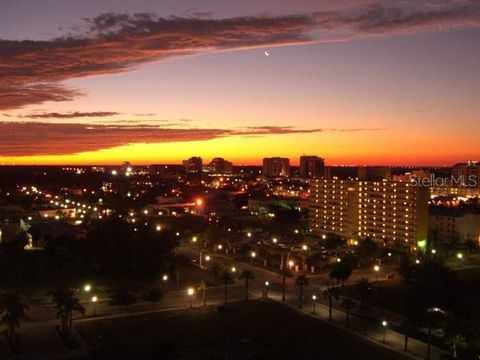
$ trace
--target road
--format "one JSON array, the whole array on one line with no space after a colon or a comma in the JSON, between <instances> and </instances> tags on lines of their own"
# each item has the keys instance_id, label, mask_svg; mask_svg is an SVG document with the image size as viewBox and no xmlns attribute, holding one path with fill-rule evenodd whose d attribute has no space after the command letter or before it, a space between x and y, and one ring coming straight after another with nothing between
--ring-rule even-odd
<instances>
[{"instance_id":1,"label":"road","mask_svg":"<svg viewBox=\"0 0 480 360\"><path fill-rule=\"evenodd\" d=\"M82 344L80 348L74 351L70 351L65 347L55 331L55 326L59 323L56 319L56 309L51 305L38 305L31 305L29 313L30 322L22 322L21 331L22 340L25 346L25 353L28 359L65 359L77 356L87 351L86 345L79 339ZM177 309L188 308L190 304L190 298L185 289L167 292L161 302L156 303L146 302L139 302L124 308L109 306L107 298L102 296L95 306L95 317L92 303L85 303L87 312L85 317L76 316L74 322L91 321L113 317L119 317ZM291 277L286 279L286 299L285 304L308 316L313 316L323 321L328 321L329 308L325 304L322 296L327 280L327 274L310 276L310 284L305 289L304 294L303 307L299 309L298 288ZM333 309L332 326L338 326L380 346L384 346L395 351L402 352L404 344L404 336L388 327L384 328L379 324L364 321L355 316L351 316L350 329L345 328L345 313L339 309ZM265 282L269 281L268 292L268 298L275 301L282 301L282 278L277 273L245 263L234 262L230 259L223 258L217 254L212 254L211 259L212 263L217 262L223 264L226 260L230 264L234 264L238 273L243 270L252 270L255 274L255 280L250 281L249 292L251 298L263 298L265 294ZM425 358L427 351L427 344L410 338L409 345L409 352L404 354L412 358ZM216 305L224 302L224 286L210 287L207 292L207 305ZM234 301L243 300L245 295L244 283L240 280L228 287L228 301ZM177 249L177 254L183 255L193 260L198 258L198 250L187 247L181 247ZM350 281L354 281L359 277L375 278L373 271L363 270L355 273ZM432 346L431 351L431 359L440 359L447 353ZM203 306L203 297L200 293L192 297L192 306ZM316 294L320 301L316 302L315 307L316 314L313 314L312 294ZM382 342L385 328L385 344ZM6 359L10 358L7 352Z\"/></svg>"}]
</instances>

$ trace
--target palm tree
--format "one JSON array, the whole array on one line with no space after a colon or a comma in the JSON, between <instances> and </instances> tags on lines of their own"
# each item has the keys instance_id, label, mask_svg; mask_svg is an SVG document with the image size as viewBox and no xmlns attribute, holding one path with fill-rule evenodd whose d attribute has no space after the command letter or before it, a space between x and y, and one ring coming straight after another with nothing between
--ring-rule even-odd
<instances>
[{"instance_id":1,"label":"palm tree","mask_svg":"<svg viewBox=\"0 0 480 360\"><path fill-rule=\"evenodd\" d=\"M253 280L255 279L255 275L253 271L247 270L243 270L245 271L242 271L238 279L245 280L245 301L249 300L248 299L248 292L249 280Z\"/></svg>"},{"instance_id":2,"label":"palm tree","mask_svg":"<svg viewBox=\"0 0 480 360\"><path fill-rule=\"evenodd\" d=\"M362 277L357 283L355 287L355 291L359 293L360 297L360 301L363 308L366 304L366 300L369 294L371 293L372 289L369 281L368 278L364 278Z\"/></svg>"},{"instance_id":3,"label":"palm tree","mask_svg":"<svg viewBox=\"0 0 480 360\"><path fill-rule=\"evenodd\" d=\"M76 290L65 286L61 286L54 290L49 293L52 297L57 309L57 317L60 321L60 332L63 334L68 334L71 332L73 323L72 315L75 310L83 315L85 314L85 308L81 304L78 298L75 296Z\"/></svg>"},{"instance_id":4,"label":"palm tree","mask_svg":"<svg viewBox=\"0 0 480 360\"><path fill-rule=\"evenodd\" d=\"M17 339L16 328L19 328L21 319L28 319L26 312L29 308L28 305L23 302L21 298L17 292L5 292L0 294L0 313L4 314L2 317L0 322L6 325L7 329L7 339L12 349L16 349L17 345Z\"/></svg>"},{"instance_id":5,"label":"palm tree","mask_svg":"<svg viewBox=\"0 0 480 360\"><path fill-rule=\"evenodd\" d=\"M451 348L453 353L453 358L456 359L458 358L458 349L466 345L466 340L465 338L462 334L458 333L453 335L449 336L447 341Z\"/></svg>"},{"instance_id":6,"label":"palm tree","mask_svg":"<svg viewBox=\"0 0 480 360\"><path fill-rule=\"evenodd\" d=\"M201 281L198 287L198 291L203 293L203 305L205 308L207 301L207 283L204 279L203 281Z\"/></svg>"},{"instance_id":7,"label":"palm tree","mask_svg":"<svg viewBox=\"0 0 480 360\"><path fill-rule=\"evenodd\" d=\"M224 300L225 304L227 303L228 295L228 285L233 284L235 281L232 274L230 272L226 271L223 271L220 277L222 281L224 284L224 292L225 296Z\"/></svg>"},{"instance_id":8,"label":"palm tree","mask_svg":"<svg viewBox=\"0 0 480 360\"><path fill-rule=\"evenodd\" d=\"M350 311L355 308L355 304L351 299L347 298L345 298L342 304L343 308L345 309L346 315L346 327L349 328L350 326Z\"/></svg>"},{"instance_id":9,"label":"palm tree","mask_svg":"<svg viewBox=\"0 0 480 360\"><path fill-rule=\"evenodd\" d=\"M303 304L302 302L303 298L303 290L304 286L308 286L309 282L308 278L304 275L300 275L296 278L295 282L295 286L296 284L299 288L299 307L302 308Z\"/></svg>"},{"instance_id":10,"label":"palm tree","mask_svg":"<svg viewBox=\"0 0 480 360\"><path fill-rule=\"evenodd\" d=\"M328 287L324 292L324 296L328 298L329 302L329 320L332 321L332 308L333 306L332 301L334 296L336 295L335 290L333 287Z\"/></svg>"}]
</instances>

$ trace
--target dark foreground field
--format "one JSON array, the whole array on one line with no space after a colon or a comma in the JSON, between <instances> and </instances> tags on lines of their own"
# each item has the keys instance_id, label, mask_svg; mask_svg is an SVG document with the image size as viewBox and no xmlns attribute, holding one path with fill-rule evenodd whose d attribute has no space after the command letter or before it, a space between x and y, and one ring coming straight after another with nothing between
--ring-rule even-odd
<instances>
[{"instance_id":1,"label":"dark foreground field","mask_svg":"<svg viewBox=\"0 0 480 360\"><path fill-rule=\"evenodd\" d=\"M399 354L388 351L350 335L323 322L299 314L293 310L280 304L269 302L253 301L229 304L224 312L213 308L196 309L161 313L117 319L82 323L76 328L93 350L87 358L92 359L271 359L353 359L357 360L386 359L397 360L406 359Z\"/></svg>"}]
</instances>

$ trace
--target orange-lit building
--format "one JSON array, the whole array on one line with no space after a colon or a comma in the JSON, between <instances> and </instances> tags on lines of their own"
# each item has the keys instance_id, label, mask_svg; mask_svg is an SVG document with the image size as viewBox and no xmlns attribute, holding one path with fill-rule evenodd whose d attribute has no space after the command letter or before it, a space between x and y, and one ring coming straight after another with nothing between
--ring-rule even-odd
<instances>
[{"instance_id":1,"label":"orange-lit building","mask_svg":"<svg viewBox=\"0 0 480 360\"><path fill-rule=\"evenodd\" d=\"M427 239L428 231L428 209L429 187L417 187L408 182L399 182L387 180L377 181L344 180L334 179L317 179L311 181L309 208L310 226L313 232L318 235L334 233L348 239L363 239L369 237L383 243L399 242L411 244Z\"/></svg>"}]
</instances>

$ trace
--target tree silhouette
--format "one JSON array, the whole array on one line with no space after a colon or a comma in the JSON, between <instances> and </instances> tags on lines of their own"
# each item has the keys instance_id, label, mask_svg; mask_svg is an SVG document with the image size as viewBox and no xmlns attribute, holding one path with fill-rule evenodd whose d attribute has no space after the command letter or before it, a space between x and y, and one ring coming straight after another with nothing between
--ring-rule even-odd
<instances>
[{"instance_id":1,"label":"tree silhouette","mask_svg":"<svg viewBox=\"0 0 480 360\"><path fill-rule=\"evenodd\" d=\"M368 279L369 278L360 278L356 285L355 286L355 290L360 296L360 301L362 306L366 306L366 301L367 297L371 294L372 290L370 283Z\"/></svg>"},{"instance_id":2,"label":"tree silhouette","mask_svg":"<svg viewBox=\"0 0 480 360\"><path fill-rule=\"evenodd\" d=\"M245 301L249 300L248 299L248 296L249 280L254 280L255 278L255 273L249 270L245 270L241 272L239 279L244 280L245 280Z\"/></svg>"},{"instance_id":3,"label":"tree silhouette","mask_svg":"<svg viewBox=\"0 0 480 360\"><path fill-rule=\"evenodd\" d=\"M351 299L347 298L346 297L343 301L342 306L345 310L346 316L346 327L349 328L350 326L350 314L351 310L355 308L355 304Z\"/></svg>"},{"instance_id":4,"label":"tree silhouette","mask_svg":"<svg viewBox=\"0 0 480 360\"><path fill-rule=\"evenodd\" d=\"M220 277L222 282L224 283L224 300L225 304L227 303L228 299L228 285L233 284L235 281L232 274L230 272L226 271L223 271Z\"/></svg>"},{"instance_id":5,"label":"tree silhouette","mask_svg":"<svg viewBox=\"0 0 480 360\"><path fill-rule=\"evenodd\" d=\"M28 319L26 312L29 308L27 304L25 304L17 292L4 292L0 294L0 314L4 314L1 319L1 323L6 325L7 329L6 334L7 340L10 345L12 349L17 350L17 336L16 329L20 327L20 320Z\"/></svg>"},{"instance_id":6,"label":"tree silhouette","mask_svg":"<svg viewBox=\"0 0 480 360\"><path fill-rule=\"evenodd\" d=\"M304 286L308 286L309 282L308 278L304 275L300 275L296 278L295 282L295 286L296 284L299 288L299 307L302 308L303 304L303 290Z\"/></svg>"},{"instance_id":7,"label":"tree silhouette","mask_svg":"<svg viewBox=\"0 0 480 360\"><path fill-rule=\"evenodd\" d=\"M79 300L75 295L77 290L64 286L60 286L49 293L50 294L55 305L57 310L57 317L60 321L60 332L63 334L70 334L72 329L73 324L73 320L72 315L74 311L78 312L83 315L85 314L85 308L81 304Z\"/></svg>"}]
</instances>

